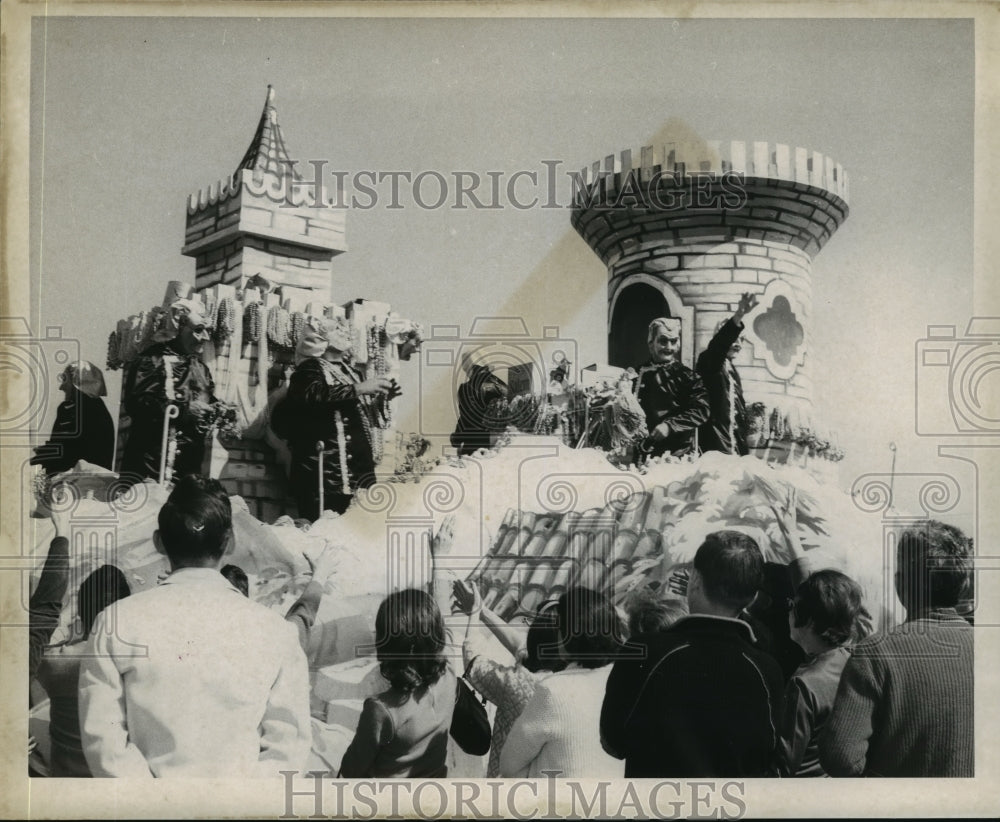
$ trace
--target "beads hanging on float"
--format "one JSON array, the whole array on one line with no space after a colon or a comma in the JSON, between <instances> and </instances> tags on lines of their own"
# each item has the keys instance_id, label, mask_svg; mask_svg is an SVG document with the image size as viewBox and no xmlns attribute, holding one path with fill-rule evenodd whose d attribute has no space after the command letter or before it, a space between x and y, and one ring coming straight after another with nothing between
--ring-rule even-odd
<instances>
[{"instance_id":1,"label":"beads hanging on float","mask_svg":"<svg viewBox=\"0 0 1000 822\"><path fill-rule=\"evenodd\" d=\"M245 307L243 317L243 341L246 343L258 343L261 336L263 322L262 313L262 305L258 302L253 302Z\"/></svg>"},{"instance_id":2,"label":"beads hanging on float","mask_svg":"<svg viewBox=\"0 0 1000 822\"><path fill-rule=\"evenodd\" d=\"M220 300L218 309L214 332L215 340L223 340L229 338L235 329L235 322L236 312L234 302L231 297L226 297Z\"/></svg>"}]
</instances>

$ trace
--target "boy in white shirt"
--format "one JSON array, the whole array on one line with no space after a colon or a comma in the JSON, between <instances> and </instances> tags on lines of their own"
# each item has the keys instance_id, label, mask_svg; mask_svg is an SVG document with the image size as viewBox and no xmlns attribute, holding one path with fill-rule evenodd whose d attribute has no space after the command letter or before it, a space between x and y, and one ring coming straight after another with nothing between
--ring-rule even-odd
<instances>
[{"instance_id":1,"label":"boy in white shirt","mask_svg":"<svg viewBox=\"0 0 1000 822\"><path fill-rule=\"evenodd\" d=\"M225 777L276 776L280 770L300 770L310 750L309 684L306 660L294 628L274 612L244 597L218 571L232 535L231 507L218 482L191 474L179 480L159 514L154 544L170 560L171 574L159 587L116 602L98 616L91 633L88 659L81 666L80 685L81 735L87 761L95 777Z\"/></svg>"}]
</instances>

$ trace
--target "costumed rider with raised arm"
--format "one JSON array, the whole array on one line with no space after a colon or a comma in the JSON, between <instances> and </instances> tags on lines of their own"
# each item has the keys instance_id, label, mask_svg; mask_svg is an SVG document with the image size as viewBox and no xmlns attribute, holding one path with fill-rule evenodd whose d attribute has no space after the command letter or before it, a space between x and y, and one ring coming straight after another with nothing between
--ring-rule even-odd
<instances>
[{"instance_id":1,"label":"costumed rider with raised arm","mask_svg":"<svg viewBox=\"0 0 1000 822\"><path fill-rule=\"evenodd\" d=\"M695 368L707 389L711 418L700 428L699 445L702 451L718 451L728 454L745 455L749 453L746 440L746 406L743 394L741 380L734 364L745 340L741 335L744 328L742 320L757 304L757 296L747 292L742 294L737 309L731 318L720 324L706 349L699 356Z\"/></svg>"},{"instance_id":2,"label":"costumed rider with raised arm","mask_svg":"<svg viewBox=\"0 0 1000 822\"><path fill-rule=\"evenodd\" d=\"M648 344L651 360L639 369L636 385L637 398L645 414L649 435L642 445L643 451L654 457L665 455L679 457L696 452L696 431L709 417L708 395L699 376L679 361L681 341L681 321L677 318L664 317L653 320L648 329Z\"/></svg>"},{"instance_id":3,"label":"costumed rider with raised arm","mask_svg":"<svg viewBox=\"0 0 1000 822\"><path fill-rule=\"evenodd\" d=\"M402 393L394 380L378 377L366 379L346 360L352 347L352 333L348 320L309 317L296 349L296 368L291 377L283 408L279 434L288 440L292 457L290 473L291 486L299 508L299 516L315 522L321 514L319 489L320 461L317 444L323 442L322 466L323 508L342 514L348 508L356 489L370 486L375 482L372 427L385 417L388 402Z\"/></svg>"},{"instance_id":4,"label":"costumed rider with raised arm","mask_svg":"<svg viewBox=\"0 0 1000 822\"><path fill-rule=\"evenodd\" d=\"M214 380L202 357L209 335L200 302L181 298L171 304L167 321L177 332L169 341L155 343L144 349L125 375L123 400L131 425L122 460L121 475L136 483L146 478L160 479L165 415L170 404L177 407L179 414L170 424L165 481L201 471L204 456L206 435L213 422Z\"/></svg>"}]
</instances>

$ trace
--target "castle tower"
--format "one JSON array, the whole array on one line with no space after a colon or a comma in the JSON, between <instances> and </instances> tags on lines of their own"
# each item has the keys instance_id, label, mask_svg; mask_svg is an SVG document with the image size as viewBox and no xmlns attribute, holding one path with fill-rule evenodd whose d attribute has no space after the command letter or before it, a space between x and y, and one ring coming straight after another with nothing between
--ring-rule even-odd
<instances>
[{"instance_id":1,"label":"castle tower","mask_svg":"<svg viewBox=\"0 0 1000 822\"><path fill-rule=\"evenodd\" d=\"M213 433L207 441L202 473L219 479L229 493L242 496L252 514L267 522L295 509L287 485L288 446L270 430L270 412L281 397L293 368L295 347L310 317L342 317L353 330L353 362L365 378L399 376L400 363L420 347L419 325L396 314L389 303L362 298L334 301L331 259L346 250L344 239L345 213L335 188L324 193L321 180L303 180L288 152L274 106L274 93L269 85L264 108L253 138L234 174L189 197L183 254L195 258L195 282L168 282L163 303L120 319L109 337L107 369L129 368L149 345L169 339L175 331L165 320L171 305L179 298L198 299L212 335L202 356L213 374L216 398L228 406L236 420ZM373 456L377 466L396 440L391 414L372 425ZM132 424L123 403L119 410L118 464Z\"/></svg>"},{"instance_id":2,"label":"castle tower","mask_svg":"<svg viewBox=\"0 0 1000 822\"><path fill-rule=\"evenodd\" d=\"M308 292L301 297L327 303L330 299L332 257L345 251L345 209L331 207L332 196L321 193L317 204L317 185L302 180L285 145L274 102L274 92L269 85L266 100L255 135L234 174L189 197L183 255L196 258L196 290L221 284L242 287L247 279L259 274L289 295L299 288Z\"/></svg>"},{"instance_id":3,"label":"castle tower","mask_svg":"<svg viewBox=\"0 0 1000 822\"><path fill-rule=\"evenodd\" d=\"M744 291L756 293L760 304L745 320L747 342L737 360L747 402L761 402L812 421L811 334L811 265L814 257L848 215L848 181L841 166L818 152L771 143L712 142L671 144L642 148L635 163L631 151L607 157L579 174L571 224L608 267L608 363L621 367L636 366L647 360L646 333L649 320L659 316L678 316L682 322L682 361L691 366L712 337L719 322L730 317Z\"/></svg>"}]
</instances>

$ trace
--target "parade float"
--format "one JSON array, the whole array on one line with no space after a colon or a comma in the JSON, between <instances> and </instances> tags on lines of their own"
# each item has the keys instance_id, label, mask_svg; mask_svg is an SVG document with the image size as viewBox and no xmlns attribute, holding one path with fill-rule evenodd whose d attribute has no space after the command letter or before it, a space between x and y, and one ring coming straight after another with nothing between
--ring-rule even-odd
<instances>
[{"instance_id":1,"label":"parade float","mask_svg":"<svg viewBox=\"0 0 1000 822\"><path fill-rule=\"evenodd\" d=\"M375 441L378 482L358 492L350 510L298 528L287 485L283 444L269 428L269 415L288 383L295 345L308 316L345 317L353 327L355 361L367 374L405 379L400 363L433 350L420 325L372 299L332 300L331 259L345 250L343 210L317 207L289 160L270 89L257 131L236 173L189 198L184 254L195 259L194 283L171 282L163 303L121 320L109 336L108 367L127 367L145 346L169 333L169 307L178 298L198 301L213 336L205 354L223 408L210 432L203 472L220 480L234 500L235 550L226 560L247 571L252 598L283 613L308 582L309 557L337 545L340 565L323 598L307 651L313 678L314 770L334 774L355 727L363 698L384 687L371 654L374 614L384 595L397 588L430 586L446 614L452 579L469 579L478 584L486 605L511 624L524 626L539 605L576 584L606 591L619 606L638 587L683 593L675 584L706 533L728 527L754 535L770 565L786 567L805 552L814 567L838 567L860 581L877 626L892 622L895 604L883 581L882 523L867 516L836 485L836 466L843 453L812 407L810 261L847 215L847 179L841 167L819 154L767 143L708 143L656 146L612 156L580 173L572 224L608 267L608 363L576 371L569 361L540 357L519 367L540 375L489 412L497 426L495 446L464 458L418 434L398 433L389 414ZM760 302L745 319L747 343L736 360L748 405L750 457L711 453L685 460L639 460L634 444L646 434L626 368L646 360L645 329L653 317L676 316L682 324L682 361L689 366L747 290ZM167 567L150 542L158 510L170 488L169 463L161 478L112 494L115 476L83 467L60 478L75 488L73 580L110 561L125 570L134 592L155 585ZM53 533L49 522L35 519L38 566ZM76 591L71 583L58 636L71 634ZM464 619L452 623L459 657ZM121 412L119 442L127 438L130 420ZM456 764L451 773L476 775L475 767ZM451 540L435 539L447 519Z\"/></svg>"}]
</instances>

